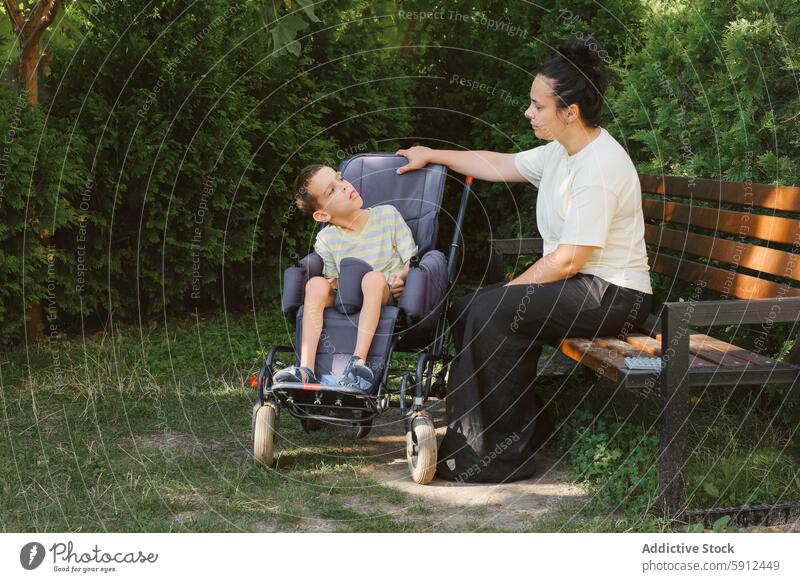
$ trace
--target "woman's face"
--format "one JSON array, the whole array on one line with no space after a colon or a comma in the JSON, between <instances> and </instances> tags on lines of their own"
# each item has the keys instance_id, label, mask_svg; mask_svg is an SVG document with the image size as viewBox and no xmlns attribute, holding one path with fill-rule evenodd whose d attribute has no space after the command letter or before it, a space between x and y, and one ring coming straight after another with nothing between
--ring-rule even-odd
<instances>
[{"instance_id":1,"label":"woman's face","mask_svg":"<svg viewBox=\"0 0 800 582\"><path fill-rule=\"evenodd\" d=\"M557 109L557 98L552 91L551 82L548 78L537 74L532 84L530 96L531 104L524 114L530 122L537 138L548 140L557 140L563 135L569 123L573 123L577 116L577 106L573 104L565 109Z\"/></svg>"}]
</instances>

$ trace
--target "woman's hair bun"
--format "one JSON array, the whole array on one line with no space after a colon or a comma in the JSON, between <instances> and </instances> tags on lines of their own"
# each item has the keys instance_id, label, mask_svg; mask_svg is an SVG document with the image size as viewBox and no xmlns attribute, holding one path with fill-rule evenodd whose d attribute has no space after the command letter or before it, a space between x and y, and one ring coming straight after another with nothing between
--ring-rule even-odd
<instances>
[{"instance_id":1,"label":"woman's hair bun","mask_svg":"<svg viewBox=\"0 0 800 582\"><path fill-rule=\"evenodd\" d=\"M608 84L608 77L604 63L606 55L600 42L591 35L579 37L560 46L557 53L537 67L537 72L553 81L553 90L558 99L558 108L565 108L574 103L578 104L584 121L591 126L599 125L604 93Z\"/></svg>"},{"instance_id":2,"label":"woman's hair bun","mask_svg":"<svg viewBox=\"0 0 800 582\"><path fill-rule=\"evenodd\" d=\"M563 44L558 49L559 53L585 74L592 79L596 84L598 80L605 81L606 77L604 62L600 54L606 54L600 42L591 35L586 35ZM606 88L604 82L601 92Z\"/></svg>"}]
</instances>

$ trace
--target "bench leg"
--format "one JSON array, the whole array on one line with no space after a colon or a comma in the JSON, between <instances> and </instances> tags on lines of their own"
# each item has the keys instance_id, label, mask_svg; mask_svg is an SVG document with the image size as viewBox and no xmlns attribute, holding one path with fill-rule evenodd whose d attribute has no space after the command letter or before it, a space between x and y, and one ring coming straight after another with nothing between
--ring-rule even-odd
<instances>
[{"instance_id":1,"label":"bench leg","mask_svg":"<svg viewBox=\"0 0 800 582\"><path fill-rule=\"evenodd\" d=\"M662 366L661 381L662 409L660 444L659 502L661 516L671 522L685 522L686 507L685 494L685 472L688 459L688 373L689 339L688 328L673 314L666 311L662 319Z\"/></svg>"},{"instance_id":2,"label":"bench leg","mask_svg":"<svg viewBox=\"0 0 800 582\"><path fill-rule=\"evenodd\" d=\"M687 437L688 433L687 406L677 406L677 400L681 398L686 402L686 395L671 391L665 383L661 386L663 404L661 426L660 445L659 503L661 516L670 521L682 521L685 513L685 470L688 459L688 450Z\"/></svg>"}]
</instances>

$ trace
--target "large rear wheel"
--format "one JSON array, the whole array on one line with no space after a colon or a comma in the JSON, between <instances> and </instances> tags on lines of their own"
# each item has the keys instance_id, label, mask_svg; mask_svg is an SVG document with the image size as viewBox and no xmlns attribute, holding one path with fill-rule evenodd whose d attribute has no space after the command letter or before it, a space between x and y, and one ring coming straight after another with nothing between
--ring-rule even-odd
<instances>
[{"instance_id":1,"label":"large rear wheel","mask_svg":"<svg viewBox=\"0 0 800 582\"><path fill-rule=\"evenodd\" d=\"M313 419L300 419L300 423L302 428L305 433L310 433L318 431L323 428L323 424L319 420Z\"/></svg>"}]
</instances>

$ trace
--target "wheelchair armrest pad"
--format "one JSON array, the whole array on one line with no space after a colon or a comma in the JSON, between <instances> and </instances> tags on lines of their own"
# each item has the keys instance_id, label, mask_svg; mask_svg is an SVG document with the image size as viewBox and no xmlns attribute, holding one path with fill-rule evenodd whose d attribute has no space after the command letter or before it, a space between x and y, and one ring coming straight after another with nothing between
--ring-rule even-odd
<instances>
[{"instance_id":1,"label":"wheelchair armrest pad","mask_svg":"<svg viewBox=\"0 0 800 582\"><path fill-rule=\"evenodd\" d=\"M420 260L418 266L410 269L405 284L403 292L399 299L398 306L405 314L408 323L412 325L417 323L430 316L437 317L441 310L448 286L447 263L445 256L441 251L431 250L424 254Z\"/></svg>"},{"instance_id":2,"label":"wheelchair armrest pad","mask_svg":"<svg viewBox=\"0 0 800 582\"><path fill-rule=\"evenodd\" d=\"M304 301L305 287L308 280L316 276L321 276L323 272L323 262L321 257L315 253L311 253L299 261L297 265L287 268L284 273L283 287L281 299L281 311L288 320L294 321L296 316L297 311Z\"/></svg>"}]
</instances>

